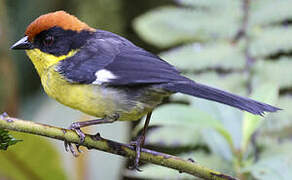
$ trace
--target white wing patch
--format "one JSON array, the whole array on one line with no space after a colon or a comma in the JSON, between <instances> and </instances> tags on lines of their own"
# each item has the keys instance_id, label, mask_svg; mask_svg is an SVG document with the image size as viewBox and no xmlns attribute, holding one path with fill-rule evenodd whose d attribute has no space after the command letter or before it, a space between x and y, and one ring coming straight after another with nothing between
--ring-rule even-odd
<instances>
[{"instance_id":1,"label":"white wing patch","mask_svg":"<svg viewBox=\"0 0 292 180\"><path fill-rule=\"evenodd\" d=\"M95 73L96 79L93 83L92 81L92 84L99 84L99 85L105 82L110 82L110 80L115 79L118 77L116 76L110 71L105 69L102 69L100 70Z\"/></svg>"}]
</instances>

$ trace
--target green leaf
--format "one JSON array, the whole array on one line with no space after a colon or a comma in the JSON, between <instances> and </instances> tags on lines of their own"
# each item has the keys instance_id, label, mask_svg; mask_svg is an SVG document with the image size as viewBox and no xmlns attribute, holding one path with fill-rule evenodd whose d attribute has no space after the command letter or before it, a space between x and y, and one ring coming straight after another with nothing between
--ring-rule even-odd
<instances>
[{"instance_id":1,"label":"green leaf","mask_svg":"<svg viewBox=\"0 0 292 180\"><path fill-rule=\"evenodd\" d=\"M142 172L132 171L126 171L125 174L128 177L132 177L148 179L194 179L194 176L191 176L185 173L179 173L179 172L172 169L167 168L150 164L145 166L141 167L143 171ZM233 172L229 170L232 169L231 164L219 157L213 154L208 154L201 152L193 152L195 153L184 154L179 157L186 159L192 158L195 162L197 162L206 167L217 170L224 173L233 174Z\"/></svg>"},{"instance_id":2,"label":"green leaf","mask_svg":"<svg viewBox=\"0 0 292 180\"><path fill-rule=\"evenodd\" d=\"M241 148L244 152L246 150L252 135L258 128L261 124L262 122L262 117L257 115L254 115L250 113L246 112L244 112L243 123L242 134L243 132L243 138ZM276 102L278 98L278 87L273 84L267 83L259 86L254 89L256 90L252 93L251 98L261 102L264 102L270 104L276 104Z\"/></svg>"},{"instance_id":3,"label":"green leaf","mask_svg":"<svg viewBox=\"0 0 292 180\"><path fill-rule=\"evenodd\" d=\"M224 8L224 10L229 9L236 7L236 8L240 5L240 1L234 0L214 0L210 1L202 0L179 0L178 3L180 3L182 5L188 6L192 6L198 8L205 8L215 10L219 10L220 8L221 12Z\"/></svg>"},{"instance_id":4,"label":"green leaf","mask_svg":"<svg viewBox=\"0 0 292 180\"><path fill-rule=\"evenodd\" d=\"M218 133L220 133L224 138L225 142L223 141L221 137L214 137L217 135L214 133L204 133L204 137L210 140L211 141L206 141L207 143L211 142L211 150L213 146L214 147L213 152L217 152L217 149L225 149L223 150L218 151L225 159L231 160L231 158L230 151L235 153L235 149L240 147L241 135L242 113L243 112L239 110L226 105L221 104L202 99L198 99L194 98L192 101L192 106L201 110L209 114L214 118L219 120L222 124L224 128L223 132L220 131L220 129L216 129ZM217 139L217 145L221 147L216 149L216 147L213 142L212 139ZM226 142L227 142L228 147L227 145L226 147Z\"/></svg>"},{"instance_id":5,"label":"green leaf","mask_svg":"<svg viewBox=\"0 0 292 180\"><path fill-rule=\"evenodd\" d=\"M204 143L202 141L201 129L197 128L189 127L186 125L180 124L180 126L171 126L165 125L156 129L147 132L147 135L146 142L151 142L151 144L156 144L162 146L170 147L185 146L193 146ZM175 133L172 132L179 132L179 136Z\"/></svg>"},{"instance_id":6,"label":"green leaf","mask_svg":"<svg viewBox=\"0 0 292 180\"><path fill-rule=\"evenodd\" d=\"M169 132L169 136L160 136L162 141L166 137L166 141L174 142L178 142L175 140L179 140L176 134L173 134L174 129L181 131L183 129L186 131L190 131L190 133L184 133L187 134L192 134L197 136L195 132L199 132L204 129L209 128L213 128L217 130L221 135L225 137L228 143L232 144L231 136L225 129L220 122L207 113L193 107L185 105L177 104L167 104L169 105L164 105L157 108L153 114L151 120L151 125L168 126L174 128ZM188 140L182 140L190 143L193 138L193 144L197 143L195 136L189 136ZM141 129L143 123L140 123L136 130ZM157 143L157 136L153 138ZM151 139L148 140L152 142Z\"/></svg>"},{"instance_id":7,"label":"green leaf","mask_svg":"<svg viewBox=\"0 0 292 180\"><path fill-rule=\"evenodd\" d=\"M198 71L203 69L212 68L219 68L224 70L237 69L243 69L245 66L245 59L241 45L233 45L229 42L224 41L220 42L221 41L213 43L205 44L196 43L184 46L170 50L161 54L161 57L178 68L183 70L194 71Z\"/></svg>"},{"instance_id":8,"label":"green leaf","mask_svg":"<svg viewBox=\"0 0 292 180\"><path fill-rule=\"evenodd\" d=\"M292 63L292 59L290 58L282 57L284 58L281 58L276 61L259 60L257 61L256 62L252 68L253 74L254 72L253 84L258 84L261 82L266 82L266 81L279 85L280 88L287 88L292 87L292 78L291 71Z\"/></svg>"},{"instance_id":9,"label":"green leaf","mask_svg":"<svg viewBox=\"0 0 292 180\"><path fill-rule=\"evenodd\" d=\"M11 135L10 135L8 131L0 128L0 150L7 150L8 147L17 143L21 141L23 140L21 140L16 139Z\"/></svg>"},{"instance_id":10,"label":"green leaf","mask_svg":"<svg viewBox=\"0 0 292 180\"><path fill-rule=\"evenodd\" d=\"M215 154L223 159L228 162L231 162L232 160L233 143L231 138L232 138L230 134L226 131L223 132L223 134L227 133L227 134L223 136L222 133L219 132L214 130L215 129L204 129L203 134L203 139L204 141L208 146L213 154Z\"/></svg>"},{"instance_id":11,"label":"green leaf","mask_svg":"<svg viewBox=\"0 0 292 180\"><path fill-rule=\"evenodd\" d=\"M218 128L222 127L222 126L219 121L215 119L211 116L208 114L193 107L185 105L179 104L167 104L169 105L164 105L159 107L155 109L153 116L152 114L151 123L153 125L159 125L178 126L199 127L201 128L206 127L213 127Z\"/></svg>"},{"instance_id":12,"label":"green leaf","mask_svg":"<svg viewBox=\"0 0 292 180\"><path fill-rule=\"evenodd\" d=\"M278 101L277 106L278 107L282 108L284 110L277 112L279 113L273 113L267 117L267 119L264 124L263 128L261 130L262 134L265 136L277 138L291 138L292 136L292 111L289 110L292 109L292 97L289 95L284 95L286 96L281 96Z\"/></svg>"},{"instance_id":13,"label":"green leaf","mask_svg":"<svg viewBox=\"0 0 292 180\"><path fill-rule=\"evenodd\" d=\"M287 154L270 154L272 155L268 158L263 159L258 162L249 169L249 170L256 179L261 180L273 180L277 179L286 180L291 180L292 178L292 174L291 170L292 168L291 163L292 165L292 159L291 155Z\"/></svg>"},{"instance_id":14,"label":"green leaf","mask_svg":"<svg viewBox=\"0 0 292 180\"><path fill-rule=\"evenodd\" d=\"M61 180L66 179L65 173L63 168L63 164L56 150L46 139L36 136L21 133L13 133L13 136L23 139L23 143L20 143L11 148L6 151L1 151L0 160L0 174L2 174L9 179L19 180L36 179L50 180L52 179L57 180Z\"/></svg>"},{"instance_id":15,"label":"green leaf","mask_svg":"<svg viewBox=\"0 0 292 180\"><path fill-rule=\"evenodd\" d=\"M251 173L254 177L255 178L259 180L273 180L275 179L288 180L292 179L292 156L291 152L292 146L291 142L279 143L269 140L268 143L270 144L265 147L266 150L261 154L259 161L258 161L254 164L244 169L243 172L247 172Z\"/></svg>"},{"instance_id":16,"label":"green leaf","mask_svg":"<svg viewBox=\"0 0 292 180\"><path fill-rule=\"evenodd\" d=\"M278 1L272 0L266 0L264 1L252 1L251 4L250 23L250 25L254 26L257 25L266 25L274 23L279 23L292 18L291 4L292 2L291 0L276 0Z\"/></svg>"},{"instance_id":17,"label":"green leaf","mask_svg":"<svg viewBox=\"0 0 292 180\"><path fill-rule=\"evenodd\" d=\"M232 9L232 14L228 11L213 12L211 11L198 11L193 9L173 7L169 6L167 7L159 8L151 11L135 19L134 23L134 27L138 34L146 41L160 47L168 47L182 43L196 41L204 41L217 39L222 38L232 38L236 32L238 28L237 26L239 17L237 11L240 7Z\"/></svg>"},{"instance_id":18,"label":"green leaf","mask_svg":"<svg viewBox=\"0 0 292 180\"><path fill-rule=\"evenodd\" d=\"M290 26L286 27L282 26L284 27L261 28L260 27L253 30L251 33L250 53L252 57L262 58L280 52L291 52L292 48L292 29Z\"/></svg>"}]
</instances>

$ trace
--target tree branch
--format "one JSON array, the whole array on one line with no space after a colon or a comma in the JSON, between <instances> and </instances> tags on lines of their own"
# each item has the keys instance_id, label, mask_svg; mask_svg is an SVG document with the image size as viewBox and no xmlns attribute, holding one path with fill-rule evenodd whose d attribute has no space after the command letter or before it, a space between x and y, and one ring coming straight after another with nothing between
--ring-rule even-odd
<instances>
[{"instance_id":1,"label":"tree branch","mask_svg":"<svg viewBox=\"0 0 292 180\"><path fill-rule=\"evenodd\" d=\"M142 148L140 160L144 162L147 162L177 170L180 172L184 172L194 176L200 177L204 179L221 180L235 180L235 178L207 168L198 164L197 162L193 162L174 156ZM0 115L0 128L3 128L9 130L27 133L49 137L54 139L58 139L63 141L66 140L69 142L79 144L79 137L74 131L66 129L55 127L48 125L23 120L2 115ZM84 140L83 146L85 146L89 149L94 149L131 158L135 158L135 150L132 146L116 142L102 138L98 135L86 135L85 142Z\"/></svg>"}]
</instances>

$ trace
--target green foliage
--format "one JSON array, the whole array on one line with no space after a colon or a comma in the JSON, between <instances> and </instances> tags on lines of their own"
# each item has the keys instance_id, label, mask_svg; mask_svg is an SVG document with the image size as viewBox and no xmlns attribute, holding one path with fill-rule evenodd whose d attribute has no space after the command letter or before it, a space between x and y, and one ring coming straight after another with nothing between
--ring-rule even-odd
<instances>
[{"instance_id":1,"label":"green foliage","mask_svg":"<svg viewBox=\"0 0 292 180\"><path fill-rule=\"evenodd\" d=\"M24 143L20 143L6 151L1 151L0 160L0 174L9 179L19 180L36 179L41 179L48 180L52 179L61 180L66 179L66 176L64 170L61 166L61 160L58 153L54 147L45 139L41 137L34 136L26 134L13 133L13 136L23 139Z\"/></svg>"},{"instance_id":2,"label":"green foliage","mask_svg":"<svg viewBox=\"0 0 292 180\"><path fill-rule=\"evenodd\" d=\"M8 131L0 128L0 150L7 150L9 146L13 145L21 141L23 140L21 140L16 139L11 135L10 135Z\"/></svg>"},{"instance_id":3,"label":"green foliage","mask_svg":"<svg viewBox=\"0 0 292 180\"><path fill-rule=\"evenodd\" d=\"M212 43L204 44L196 43L187 45L177 48L171 50L163 53L161 53L161 57L178 68L189 71L199 71L203 69L212 68L214 69L217 68L228 70L232 69L236 70L244 68L245 64L245 59L242 53L243 47L238 46L234 46L226 41L220 41ZM216 54L216 56L213 55Z\"/></svg>"},{"instance_id":4,"label":"green foliage","mask_svg":"<svg viewBox=\"0 0 292 180\"><path fill-rule=\"evenodd\" d=\"M252 38L250 46L250 52L253 57L261 58L278 53L279 52L283 53L287 53L291 51L292 47L292 27L288 26L289 27L281 26L274 26L272 27L260 27L256 28L250 32Z\"/></svg>"},{"instance_id":5,"label":"green foliage","mask_svg":"<svg viewBox=\"0 0 292 180\"><path fill-rule=\"evenodd\" d=\"M262 143L262 144L265 148L265 149L261 154L261 159L255 163L243 169L243 172L248 172L252 174L256 179L263 180L273 180L278 179L287 180L291 179L292 175L291 169L292 167L292 157L291 150L292 146L291 142L285 142L279 143L274 141L270 139L261 139Z\"/></svg>"},{"instance_id":6,"label":"green foliage","mask_svg":"<svg viewBox=\"0 0 292 180\"><path fill-rule=\"evenodd\" d=\"M292 78L291 73L292 61L291 57L287 58L288 57L282 57L284 58L280 58L276 61L262 60L258 60L254 65L252 69L252 70L255 75L253 79L253 84L255 85L260 83L261 82L268 81L274 84L278 84L280 88L287 88L291 87Z\"/></svg>"},{"instance_id":7,"label":"green foliage","mask_svg":"<svg viewBox=\"0 0 292 180\"><path fill-rule=\"evenodd\" d=\"M219 39L231 38L235 34L237 30L237 25L239 18L237 11L239 10L239 6L234 6L234 8L230 8L222 10L223 9L212 9L204 10L204 8L198 11L190 9L179 8L168 6L166 7L162 7L147 13L137 18L134 22L134 26L138 33L147 41L157 46L163 47L167 47L178 44L187 42L198 41L206 41L214 39L214 38ZM217 17L220 10L220 18ZM230 5L233 5L232 1L230 1Z\"/></svg>"},{"instance_id":8,"label":"green foliage","mask_svg":"<svg viewBox=\"0 0 292 180\"><path fill-rule=\"evenodd\" d=\"M215 0L211 1L193 0L180 0L179 2L181 5L190 6L198 8L206 8L219 11L217 10L221 9L222 10L231 9L233 7L237 8L239 1L227 0Z\"/></svg>"},{"instance_id":9,"label":"green foliage","mask_svg":"<svg viewBox=\"0 0 292 180\"><path fill-rule=\"evenodd\" d=\"M204 128L213 128L215 129L228 139L230 139L230 136L219 121L214 118L209 114L202 111L198 109L195 109L190 106L183 105L177 104L170 104L168 105L162 106L156 109L155 114L152 118L152 122L151 125L163 126L163 129L166 128L169 130L173 129L178 130L179 128L182 132L182 136L177 136L177 134L171 134L167 137L164 135L165 131L157 131L151 134L149 138L155 142L159 142L163 141L164 144L171 145L175 144L179 145L186 144L190 145L194 143L194 138L198 137L200 131ZM141 129L141 126L138 126L137 129Z\"/></svg>"},{"instance_id":10,"label":"green foliage","mask_svg":"<svg viewBox=\"0 0 292 180\"><path fill-rule=\"evenodd\" d=\"M250 114L216 103L177 94L170 98L172 102L186 103L184 104L166 104L156 109L153 114L152 124L160 127L149 133L147 141L158 147L198 147L177 151L168 151L186 158L186 151L192 159L207 154L211 159L196 159L199 163L210 162L207 166L212 167L215 163L212 159L216 159L222 164L213 168L220 170L225 166L228 172L248 179L252 178L261 179L279 179L278 177L285 179L291 179L291 153L284 148L290 148L292 142L279 143L279 139L291 138L292 132L291 95L279 96L279 92L291 93L292 82L291 61L292 43L291 24L292 14L290 8L292 0L281 0L277 1L267 0L252 1L240 0L216 0L212 1L196 0L177 0L182 6L167 6L158 8L144 14L135 20L134 27L140 36L150 43L161 48L169 48L169 50L161 53L161 57L177 67L187 76L193 80L243 95L269 104L276 105L284 110L277 113L269 113L263 117ZM136 176L146 178L172 177L183 178L181 174L152 166L148 164L142 174L127 174L131 176ZM208 151L203 153L199 147L207 147ZM257 147L261 147L261 151L257 151ZM280 174L282 168L284 173ZM244 7L248 7L247 11Z\"/></svg>"},{"instance_id":11,"label":"green foliage","mask_svg":"<svg viewBox=\"0 0 292 180\"><path fill-rule=\"evenodd\" d=\"M256 26L271 25L274 23L280 23L286 20L288 20L292 18L291 4L292 2L291 0L280 0L276 1L272 0L262 0L260 1L256 1L251 4L252 13L250 15L250 19L249 24L253 26Z\"/></svg>"},{"instance_id":12,"label":"green foliage","mask_svg":"<svg viewBox=\"0 0 292 180\"><path fill-rule=\"evenodd\" d=\"M252 114L245 112L244 111L243 122L243 127L242 131L243 135L242 144L241 148L244 150L246 149L250 140L250 139L257 128L259 128L262 122L263 122L261 116L256 116ZM277 99L278 99L278 88L276 87L272 84L265 84L260 87L257 87L257 88L253 93L251 97L256 100L270 104L275 104Z\"/></svg>"},{"instance_id":13,"label":"green foliage","mask_svg":"<svg viewBox=\"0 0 292 180\"><path fill-rule=\"evenodd\" d=\"M288 111L292 108L292 98L290 95L280 96L277 105L283 109L280 113L272 114L267 118L267 122L265 123L263 128L261 130L264 135L270 137L274 138L289 139L292 135L292 125L291 121L292 117L292 111Z\"/></svg>"}]
</instances>

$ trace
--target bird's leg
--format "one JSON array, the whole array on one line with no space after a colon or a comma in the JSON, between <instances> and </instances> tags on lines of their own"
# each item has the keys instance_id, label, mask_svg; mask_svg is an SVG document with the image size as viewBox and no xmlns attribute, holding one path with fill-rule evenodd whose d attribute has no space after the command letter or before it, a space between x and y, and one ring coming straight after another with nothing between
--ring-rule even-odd
<instances>
[{"instance_id":1,"label":"bird's leg","mask_svg":"<svg viewBox=\"0 0 292 180\"><path fill-rule=\"evenodd\" d=\"M109 117L105 117L107 118L99 119L92 120L80 122L74 122L70 125L69 129L73 130L77 133L80 138L80 144L82 144L83 143L85 139L85 135L81 130L81 128L85 127L99 124L112 123L117 120L117 118Z\"/></svg>"},{"instance_id":2,"label":"bird's leg","mask_svg":"<svg viewBox=\"0 0 292 180\"><path fill-rule=\"evenodd\" d=\"M79 122L73 122L68 129L73 130L77 133L80 138L80 143L76 145L78 152L81 153L80 149L79 151L79 146L84 143L85 138L85 134L82 132L81 128L84 127L95 125L99 124L112 123L118 119L119 117L119 115L117 114L112 115L114 116L110 116L100 119L91 120L87 121ZM75 157L79 155L76 153L72 144L65 140L64 143L65 149L68 153L69 149L70 151Z\"/></svg>"},{"instance_id":3,"label":"bird's leg","mask_svg":"<svg viewBox=\"0 0 292 180\"><path fill-rule=\"evenodd\" d=\"M142 133L136 138L136 140L131 142L131 145L134 145L136 150L136 157L134 163L134 165L129 168L131 169L135 169L139 171L142 171L138 168L139 164L140 157L141 151L141 149L144 144L146 133L149 123L151 118L152 112L149 112L147 115L143 129Z\"/></svg>"}]
</instances>

